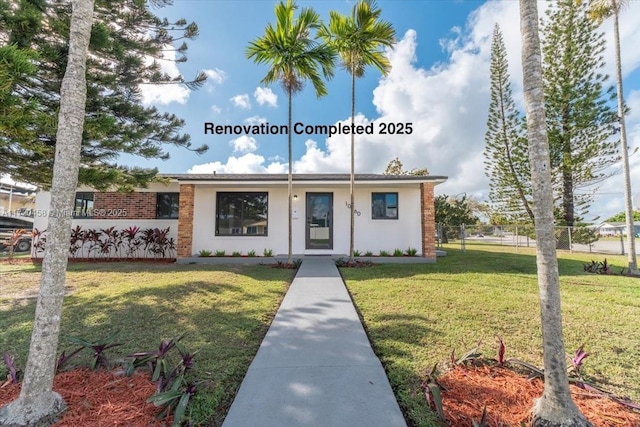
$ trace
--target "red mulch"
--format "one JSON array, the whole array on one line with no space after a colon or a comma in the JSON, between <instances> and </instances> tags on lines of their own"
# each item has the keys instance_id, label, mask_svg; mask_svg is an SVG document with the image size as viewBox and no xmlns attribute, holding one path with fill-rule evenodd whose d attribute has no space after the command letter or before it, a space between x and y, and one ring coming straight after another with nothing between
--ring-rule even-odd
<instances>
[{"instance_id":1,"label":"red mulch","mask_svg":"<svg viewBox=\"0 0 640 427\"><path fill-rule=\"evenodd\" d=\"M522 421L531 426L533 401L542 395L544 385L541 379L530 380L508 369L495 366L480 366L478 367L456 367L438 378L438 382L446 389L442 393L444 411L450 426L461 427L471 427L473 418L477 421L481 419L483 408L487 407L487 419L490 427L499 427L506 426L519 427ZM582 412L595 427L640 427L640 413L612 400L570 385L574 400Z\"/></svg>"},{"instance_id":2,"label":"red mulch","mask_svg":"<svg viewBox=\"0 0 640 427\"><path fill-rule=\"evenodd\" d=\"M146 399L155 393L156 387L150 380L148 375L137 373L130 377L115 375L111 372L101 371L91 371L87 369L79 369L58 374L55 378L53 389L62 395L68 406L62 417L54 426L59 427L95 427L118 426L137 427L162 426L167 425L155 418L160 410L152 404L146 403ZM0 407L15 399L20 391L20 384L10 384L3 386L0 382Z\"/></svg>"}]
</instances>

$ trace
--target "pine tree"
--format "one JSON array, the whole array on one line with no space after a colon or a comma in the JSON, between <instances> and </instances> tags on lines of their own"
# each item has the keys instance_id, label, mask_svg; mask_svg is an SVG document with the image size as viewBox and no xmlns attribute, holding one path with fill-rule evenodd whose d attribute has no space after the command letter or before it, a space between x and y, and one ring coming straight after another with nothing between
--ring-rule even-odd
<instances>
[{"instance_id":1,"label":"pine tree","mask_svg":"<svg viewBox=\"0 0 640 427\"><path fill-rule=\"evenodd\" d=\"M207 146L191 148L190 137L180 132L185 122L176 116L142 104L141 87L148 84L183 84L196 89L207 77L201 72L189 83L181 76L170 76L161 71L160 62L173 50L176 62L184 62L187 45L173 46L178 40L194 39L198 34L197 24L181 20L170 22L154 15L145 0L101 0L96 2L87 69L88 93L79 182L102 190L112 185L125 189L148 182L157 173L155 169L128 168L118 165L118 156L123 153L149 158L168 159L167 144L203 153ZM56 120L60 102L58 95L68 56L68 39L71 3L40 0L0 0L0 46L15 46L20 49L38 51L38 57L34 62L38 70L35 77L13 85L11 93L37 106L39 116L27 125L22 135L11 134L0 128L0 173L7 173L17 180L28 182L47 188L51 183L56 140ZM170 5L170 0L154 0L153 6Z\"/></svg>"},{"instance_id":2,"label":"pine tree","mask_svg":"<svg viewBox=\"0 0 640 427\"><path fill-rule=\"evenodd\" d=\"M406 175L425 176L429 175L428 168L415 168L408 171L404 169L404 165L397 156L396 158L390 161L383 173L385 175Z\"/></svg>"},{"instance_id":3,"label":"pine tree","mask_svg":"<svg viewBox=\"0 0 640 427\"><path fill-rule=\"evenodd\" d=\"M557 7L550 8L543 23L543 69L545 101L555 199L559 201L557 220L568 226L577 225L594 197L587 193L579 194L579 189L594 185L608 177L606 169L617 161L617 142L611 139L617 122L616 112L611 108L611 101L615 96L612 86L605 89L608 77L601 72L604 63L602 54L605 48L605 41L602 33L596 31L596 25L588 16L586 2L579 4L574 0L559 0Z\"/></svg>"},{"instance_id":4,"label":"pine tree","mask_svg":"<svg viewBox=\"0 0 640 427\"><path fill-rule=\"evenodd\" d=\"M486 145L484 153L485 159L485 171L490 181L490 190L489 197L492 207L511 219L517 221L521 220L533 221L533 214L530 204L531 193L527 142L523 134L523 125L521 115L516 108L512 95L506 50L500 28L496 23L493 33L490 70L491 80L490 94L491 98L489 109L485 139Z\"/></svg>"}]
</instances>

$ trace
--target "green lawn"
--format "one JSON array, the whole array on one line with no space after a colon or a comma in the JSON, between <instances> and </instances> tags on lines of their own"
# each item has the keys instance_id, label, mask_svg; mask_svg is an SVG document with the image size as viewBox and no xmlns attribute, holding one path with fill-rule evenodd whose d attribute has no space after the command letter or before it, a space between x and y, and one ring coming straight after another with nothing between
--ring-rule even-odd
<instances>
[{"instance_id":1,"label":"green lawn","mask_svg":"<svg viewBox=\"0 0 640 427\"><path fill-rule=\"evenodd\" d=\"M193 406L194 422L219 426L293 277L293 270L270 268L266 266L218 266L128 263L118 263L70 264L67 283L69 295L65 297L61 334L60 351L74 348L65 337L78 336L91 340L104 338L119 329L118 341L126 344L107 351L114 361L122 361L124 355L139 351L156 350L161 339L186 334L182 342L189 350L197 350L195 376L204 382ZM40 276L39 267L24 263L11 265L3 263L0 267L0 353L7 351L15 355L19 366L24 367L26 359L35 304L33 297ZM83 358L73 359L71 364L88 364L90 354L87 350Z\"/></svg>"},{"instance_id":2,"label":"green lawn","mask_svg":"<svg viewBox=\"0 0 640 427\"><path fill-rule=\"evenodd\" d=\"M501 335L507 347L507 357L515 357L538 365L542 364L541 339L535 257L532 249L488 246L461 251L453 244L446 248L448 255L433 264L378 265L370 268L345 268L341 271L363 320L375 350L382 361L401 405L416 426L434 426L433 415L426 406L420 385L426 373L437 363L448 360L453 349L458 356L483 339L482 351L488 357L495 357L497 350L496 335ZM616 276L603 276L584 273L582 264L592 259L603 260L603 255L559 253L563 306L563 318L567 351L572 352L583 343L590 356L584 361L584 374L609 389L640 402L640 283L640 279ZM619 256L607 256L607 260L615 265L618 272L626 263L626 258Z\"/></svg>"}]
</instances>

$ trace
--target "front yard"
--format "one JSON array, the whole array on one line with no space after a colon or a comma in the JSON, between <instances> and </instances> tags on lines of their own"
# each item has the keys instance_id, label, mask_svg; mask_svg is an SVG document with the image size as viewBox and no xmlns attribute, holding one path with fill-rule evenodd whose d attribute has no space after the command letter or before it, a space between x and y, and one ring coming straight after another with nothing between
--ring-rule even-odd
<instances>
[{"instance_id":1,"label":"front yard","mask_svg":"<svg viewBox=\"0 0 640 427\"><path fill-rule=\"evenodd\" d=\"M377 354L381 358L400 404L416 426L434 426L434 416L427 406L420 386L426 375L436 363L449 360L452 350L459 356L482 340L481 350L486 357L497 358L497 334L504 340L508 357L513 357L541 366L542 353L535 257L532 249L487 246L477 250L460 251L452 244L447 249L448 255L434 264L380 265L369 268L346 268L341 270ZM603 255L559 253L563 306L563 318L567 351L571 353L583 344L590 355L584 362L584 375L606 388L640 403L640 278L586 274L583 270L583 262L603 261ZM626 264L624 256L608 256L607 260L615 265L614 271L618 272Z\"/></svg>"},{"instance_id":2,"label":"front yard","mask_svg":"<svg viewBox=\"0 0 640 427\"><path fill-rule=\"evenodd\" d=\"M293 270L275 269L264 266L218 266L130 263L113 263L71 264L67 282L68 294L65 299L59 352L77 347L68 341L68 336L78 336L91 341L106 338L115 331L119 331L117 341L125 344L106 351L113 362L122 362L124 356L136 352L157 349L161 339L187 334L181 342L191 351L199 350L195 360L194 376L203 382L192 406L192 419L196 424L219 425L228 408L293 277ZM0 354L7 351L14 355L20 368L24 368L28 349L40 268L29 263L5 264L0 265ZM70 365L88 366L90 353L85 351L70 361ZM0 372L4 372L4 366L0 364Z\"/></svg>"}]
</instances>

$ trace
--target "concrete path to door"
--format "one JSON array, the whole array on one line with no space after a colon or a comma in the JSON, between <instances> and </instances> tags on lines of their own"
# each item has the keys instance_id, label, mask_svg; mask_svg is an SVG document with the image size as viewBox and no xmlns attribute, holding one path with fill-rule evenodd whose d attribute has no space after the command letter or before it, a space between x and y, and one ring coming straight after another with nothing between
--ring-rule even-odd
<instances>
[{"instance_id":1,"label":"concrete path to door","mask_svg":"<svg viewBox=\"0 0 640 427\"><path fill-rule=\"evenodd\" d=\"M332 258L328 257L305 257L243 381L222 427L292 427L296 426L349 427L407 427L380 361L374 353L349 295Z\"/></svg>"}]
</instances>

